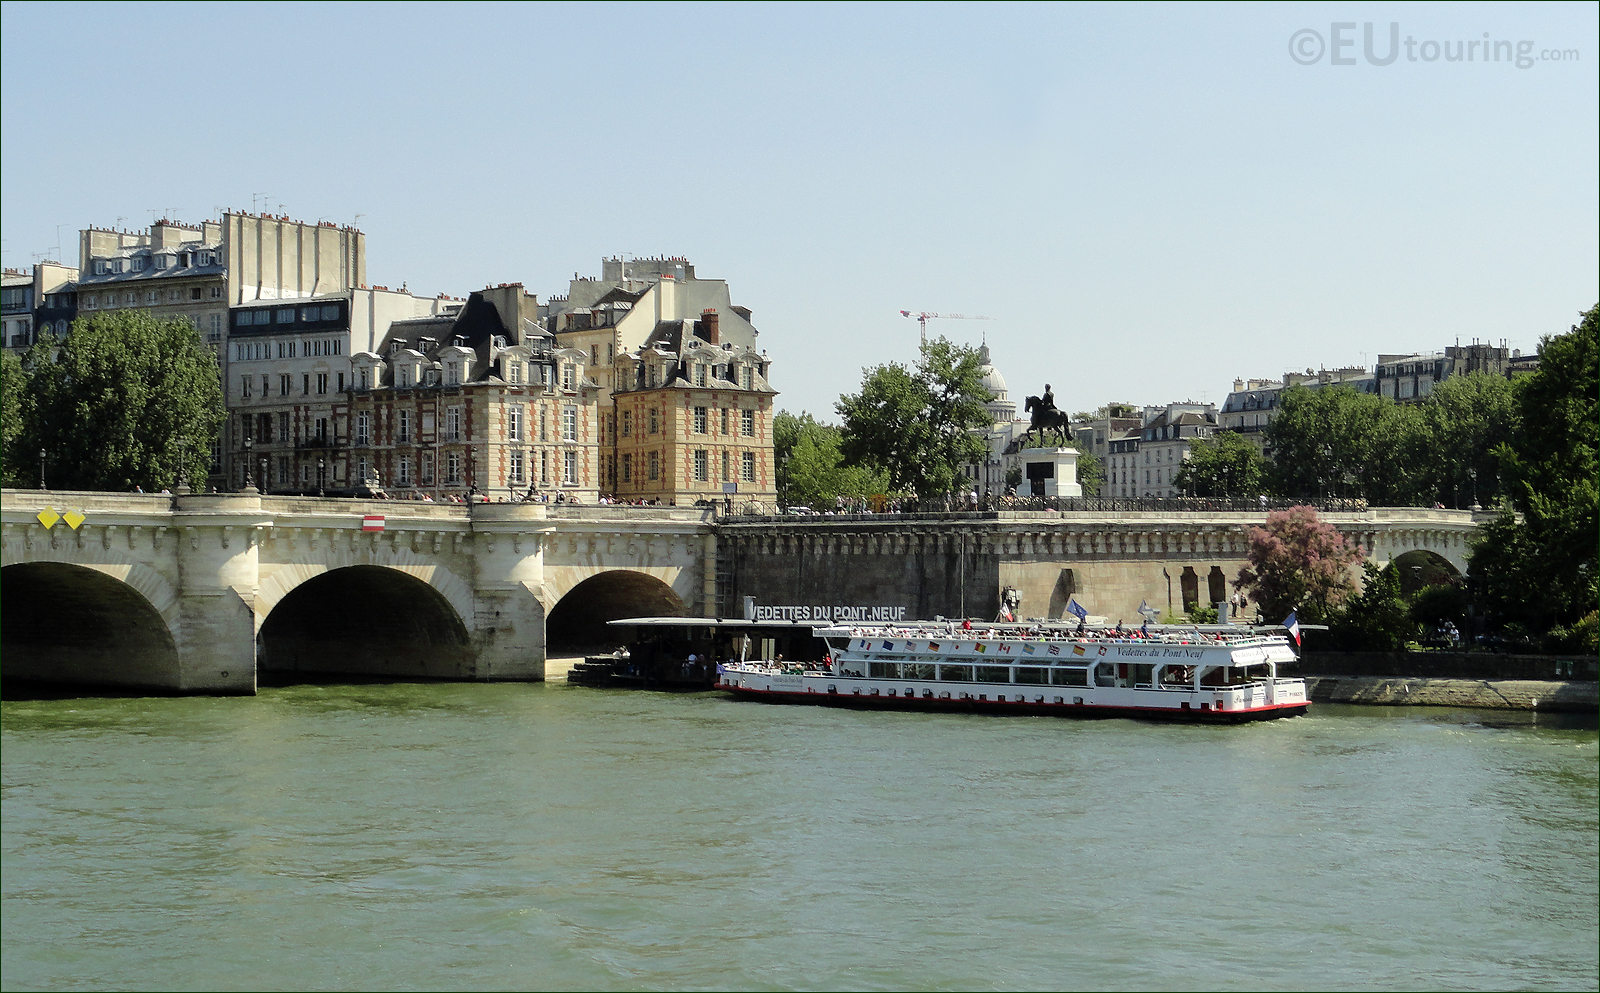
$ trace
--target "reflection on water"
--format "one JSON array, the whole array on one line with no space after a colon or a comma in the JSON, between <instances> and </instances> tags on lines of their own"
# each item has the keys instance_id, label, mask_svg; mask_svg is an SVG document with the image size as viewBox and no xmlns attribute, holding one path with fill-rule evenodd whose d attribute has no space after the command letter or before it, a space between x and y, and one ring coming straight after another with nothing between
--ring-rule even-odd
<instances>
[{"instance_id":1,"label":"reflection on water","mask_svg":"<svg viewBox=\"0 0 1600 993\"><path fill-rule=\"evenodd\" d=\"M1594 987L1597 967L1597 734L1593 723L1567 715L1318 706L1303 718L1230 728L960 715L892 714L738 703L714 694L655 694L549 685L367 683L270 687L254 698L8 699L4 705L2 985L11 988L972 988L1465 989Z\"/></svg>"}]
</instances>

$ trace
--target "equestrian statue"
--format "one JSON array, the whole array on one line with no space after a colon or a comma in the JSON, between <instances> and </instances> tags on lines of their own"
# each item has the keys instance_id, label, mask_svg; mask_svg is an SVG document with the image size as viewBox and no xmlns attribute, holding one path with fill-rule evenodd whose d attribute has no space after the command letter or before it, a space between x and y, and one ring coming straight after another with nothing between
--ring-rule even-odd
<instances>
[{"instance_id":1,"label":"equestrian statue","mask_svg":"<svg viewBox=\"0 0 1600 993\"><path fill-rule=\"evenodd\" d=\"M1036 434L1042 443L1047 433L1052 433L1057 437L1059 444L1065 446L1070 439L1070 416L1056 407L1051 385L1047 383L1042 397L1030 395L1025 399L1025 411L1031 413L1031 425L1022 437Z\"/></svg>"}]
</instances>

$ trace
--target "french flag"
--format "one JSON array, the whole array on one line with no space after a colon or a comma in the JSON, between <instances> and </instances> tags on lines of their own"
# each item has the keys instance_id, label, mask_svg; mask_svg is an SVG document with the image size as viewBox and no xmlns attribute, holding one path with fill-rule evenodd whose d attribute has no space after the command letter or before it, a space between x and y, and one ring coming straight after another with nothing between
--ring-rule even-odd
<instances>
[{"instance_id":1,"label":"french flag","mask_svg":"<svg viewBox=\"0 0 1600 993\"><path fill-rule=\"evenodd\" d=\"M1282 624L1289 632L1294 639L1297 645L1301 645L1301 633L1295 610L1291 612Z\"/></svg>"}]
</instances>

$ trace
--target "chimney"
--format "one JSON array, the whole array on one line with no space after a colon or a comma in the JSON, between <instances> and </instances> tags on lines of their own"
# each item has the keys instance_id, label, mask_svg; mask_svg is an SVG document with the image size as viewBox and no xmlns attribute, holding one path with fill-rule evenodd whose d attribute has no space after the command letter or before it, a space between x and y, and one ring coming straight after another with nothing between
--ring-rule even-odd
<instances>
[{"instance_id":1,"label":"chimney","mask_svg":"<svg viewBox=\"0 0 1600 993\"><path fill-rule=\"evenodd\" d=\"M701 320L702 330L702 336L710 345L721 345L720 337L719 316L715 309L707 309L702 312Z\"/></svg>"}]
</instances>

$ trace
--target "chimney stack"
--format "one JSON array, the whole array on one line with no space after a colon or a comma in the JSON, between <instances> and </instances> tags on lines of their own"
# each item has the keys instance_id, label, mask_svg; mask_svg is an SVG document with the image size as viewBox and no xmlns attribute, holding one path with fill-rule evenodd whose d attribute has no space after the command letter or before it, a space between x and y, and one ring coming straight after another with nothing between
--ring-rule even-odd
<instances>
[{"instance_id":1,"label":"chimney stack","mask_svg":"<svg viewBox=\"0 0 1600 993\"><path fill-rule=\"evenodd\" d=\"M714 309L707 309L702 312L701 322L704 339L711 345L721 345L718 312Z\"/></svg>"}]
</instances>

